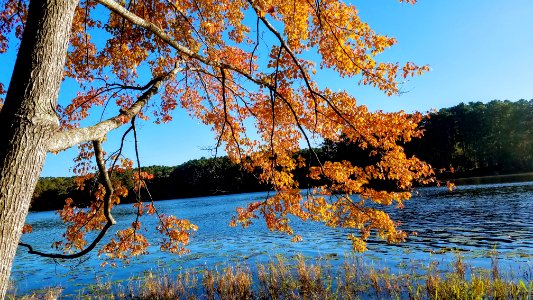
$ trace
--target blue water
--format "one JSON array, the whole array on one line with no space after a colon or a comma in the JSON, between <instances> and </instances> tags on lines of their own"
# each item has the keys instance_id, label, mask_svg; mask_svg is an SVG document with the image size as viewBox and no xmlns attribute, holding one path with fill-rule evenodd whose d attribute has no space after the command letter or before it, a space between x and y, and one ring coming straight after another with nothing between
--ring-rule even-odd
<instances>
[{"instance_id":1,"label":"blue water","mask_svg":"<svg viewBox=\"0 0 533 300\"><path fill-rule=\"evenodd\" d=\"M346 236L349 230L333 229L310 222L293 221L294 231L304 237L302 242L292 243L286 235L269 231L260 219L247 229L227 226L236 207L242 207L250 202L264 199L266 193L217 196L156 202L158 211L190 220L200 228L192 238L189 246L190 254L179 256L160 252L157 246L150 246L148 255L132 259L128 264L119 264L116 268L100 267L104 259L95 252L75 261L65 261L49 259L27 254L24 248L19 248L12 268L12 278L16 283L17 294L24 294L31 290L52 286L64 287L64 295L81 293L90 285L98 281L103 282L121 280L140 275L145 271L163 269L172 273L187 268L199 268L223 266L229 263L245 263L249 265L259 262L266 262L278 254L290 257L300 254L310 258L327 257L333 267L340 265L346 253L352 252ZM470 186L460 186L451 194L446 189L428 188L418 189L414 197L407 202L403 210L389 209L393 219L403 222L402 229L408 232L417 232L418 236L411 236L405 244L389 245L379 240L371 240L365 253L360 256L365 263L377 267L386 267L396 271L406 265L423 267L435 262L442 268L447 268L459 252L474 267L489 268L494 251L497 251L500 268L520 272L519 268L533 268L533 182L525 183ZM50 245L61 238L62 226L54 212L30 213L26 222L33 226L33 233L23 236L22 240L43 251L51 250ZM118 222L117 226L111 228L111 233L130 224L135 218L131 205L118 205L112 213ZM152 217L144 217L140 220L145 228L155 228L156 220ZM146 236L152 235L153 231L147 231Z\"/></svg>"}]
</instances>

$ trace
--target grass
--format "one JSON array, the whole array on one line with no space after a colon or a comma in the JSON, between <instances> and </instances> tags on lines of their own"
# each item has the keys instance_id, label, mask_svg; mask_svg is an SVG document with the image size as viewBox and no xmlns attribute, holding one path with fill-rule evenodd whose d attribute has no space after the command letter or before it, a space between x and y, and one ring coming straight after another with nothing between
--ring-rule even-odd
<instances>
[{"instance_id":1,"label":"grass","mask_svg":"<svg viewBox=\"0 0 533 300\"><path fill-rule=\"evenodd\" d=\"M457 256L451 267L446 271L439 271L434 263L424 270L414 266L404 273L392 274L387 268L381 269L365 266L361 258L355 257L345 258L342 268L333 269L326 259L311 263L300 256L288 261L280 255L265 264L259 264L253 269L246 265L227 266L220 269L186 270L174 275L164 271L148 272L142 278L132 279L121 283L99 282L73 298L84 299L265 299L533 299L533 277L531 267L519 276L513 273L503 274L499 268L497 258L493 259L491 269L477 269L466 264L461 256ZM61 288L50 288L17 298L14 292L9 293L6 299L52 299L61 298Z\"/></svg>"}]
</instances>

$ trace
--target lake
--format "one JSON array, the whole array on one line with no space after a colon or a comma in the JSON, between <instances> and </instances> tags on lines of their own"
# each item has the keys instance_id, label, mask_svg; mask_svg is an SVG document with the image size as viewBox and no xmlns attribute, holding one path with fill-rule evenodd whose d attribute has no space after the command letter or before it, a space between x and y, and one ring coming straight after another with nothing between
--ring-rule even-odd
<instances>
[{"instance_id":1,"label":"lake","mask_svg":"<svg viewBox=\"0 0 533 300\"><path fill-rule=\"evenodd\" d=\"M257 220L250 228L229 227L228 223L236 208L264 198L266 193L245 194L162 201L155 203L160 212L188 219L200 227L189 244L190 254L179 256L161 252L156 245L149 248L150 254L132 259L128 265L119 264L116 268L100 267L104 259L97 256L97 250L78 260L65 261L49 259L27 254L24 248L19 248L14 263L11 277L16 282L17 294L23 294L32 290L52 286L60 286L65 288L63 295L76 294L96 282L118 281L139 275L148 270L162 270L174 272L188 268L212 268L234 263L244 263L250 265L260 262L267 262L278 254L290 257L300 254L310 258L328 258L333 267L340 265L346 253L350 253L351 247L346 237L347 230L328 228L319 224L298 221L293 223L295 232L303 237L303 241L293 244L286 235L269 231L262 220ZM447 268L459 252L471 266L490 268L493 255L497 252L499 265L502 270L520 272L519 268L533 269L533 182L524 183L460 186L452 193L443 188L418 188L413 198L406 202L404 210L388 209L394 219L403 222L402 229L408 232L418 232L417 236L411 236L405 244L389 245L379 240L371 240L368 245L369 250L360 256L365 263L380 268L389 268L394 272L406 265L424 267L436 261L440 268ZM22 236L22 240L40 250L48 251L53 241L60 239L62 225L54 212L29 213L27 222L33 226L33 233ZM131 223L135 218L131 205L118 205L112 212L118 224L110 229L111 233ZM155 227L156 219L150 216L141 218L142 226Z\"/></svg>"}]
</instances>

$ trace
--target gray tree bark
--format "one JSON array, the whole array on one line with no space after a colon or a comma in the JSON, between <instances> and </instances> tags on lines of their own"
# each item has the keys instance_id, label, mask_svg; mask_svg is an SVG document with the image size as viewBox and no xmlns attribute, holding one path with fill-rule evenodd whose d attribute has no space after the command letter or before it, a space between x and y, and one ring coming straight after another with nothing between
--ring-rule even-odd
<instances>
[{"instance_id":1,"label":"gray tree bark","mask_svg":"<svg viewBox=\"0 0 533 300\"><path fill-rule=\"evenodd\" d=\"M30 203L32 194L42 169L51 138L58 128L58 120L54 111L64 70L65 59L73 16L79 0L35 0L30 1L27 21L4 106L0 112L0 300L5 297L12 264Z\"/></svg>"}]
</instances>

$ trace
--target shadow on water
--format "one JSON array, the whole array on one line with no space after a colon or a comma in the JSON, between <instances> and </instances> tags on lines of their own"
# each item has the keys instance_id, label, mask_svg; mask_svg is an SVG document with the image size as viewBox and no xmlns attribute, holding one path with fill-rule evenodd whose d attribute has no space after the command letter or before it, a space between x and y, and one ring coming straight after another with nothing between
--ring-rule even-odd
<instances>
[{"instance_id":1,"label":"shadow on water","mask_svg":"<svg viewBox=\"0 0 533 300\"><path fill-rule=\"evenodd\" d=\"M122 280L149 270L164 268L177 271L186 268L210 268L236 262L250 264L267 261L278 254L290 257L300 254L312 258L327 257L333 266L340 266L345 253L350 252L350 244L346 237L347 230L331 229L316 223L293 221L294 230L304 238L301 243L291 243L290 238L283 234L268 231L262 221L257 221L248 228L229 227L228 223L236 208L264 198L266 193L244 194L165 201L157 203L159 211L189 219L200 227L188 246L192 253L182 256L175 256L158 251L157 245L149 247L150 254L131 260L130 264L111 269L99 267L103 260L93 253L86 257L81 263L57 261L28 255L20 248L13 266L12 279L16 282L19 293L48 286L63 286L66 294L73 294L98 280ZM455 258L454 251L458 251L478 267L490 267L492 252L498 251L501 266L510 268L522 264L530 264L533 256L533 182L527 183L459 186L452 194L443 188L420 188L402 210L387 208L393 219L400 221L404 231L418 233L409 237L407 243L387 246L382 240L369 240L369 250L361 256L367 263L395 271L408 262L410 266L426 265L436 260L443 262L439 265L445 269ZM54 212L39 212L28 215L28 223L33 225L34 233L23 237L25 241L45 250L61 236L61 227ZM114 209L114 214L119 223L113 232L131 223L135 217L130 205L120 205ZM142 222L145 228L154 228L157 222L152 218L145 218ZM149 229L145 234L149 236L156 232Z\"/></svg>"}]
</instances>

